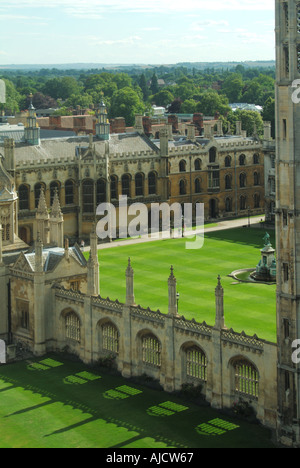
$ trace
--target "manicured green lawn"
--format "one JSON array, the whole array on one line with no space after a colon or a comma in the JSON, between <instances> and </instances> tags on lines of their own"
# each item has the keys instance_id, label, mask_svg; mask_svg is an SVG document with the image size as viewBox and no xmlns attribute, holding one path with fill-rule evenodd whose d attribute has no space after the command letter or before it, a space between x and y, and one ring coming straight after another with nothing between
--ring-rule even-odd
<instances>
[{"instance_id":1,"label":"manicured green lawn","mask_svg":"<svg viewBox=\"0 0 300 468\"><path fill-rule=\"evenodd\" d=\"M243 448L272 448L269 431L256 424L249 424L214 411L207 407L202 407L165 392L150 389L95 368L89 368L80 363L66 360L57 355L0 366L0 448L171 448L208 448L212 447Z\"/></svg>"},{"instance_id":2,"label":"manicured green lawn","mask_svg":"<svg viewBox=\"0 0 300 468\"><path fill-rule=\"evenodd\" d=\"M228 230L206 233L203 248L198 250L186 250L185 245L186 239L174 239L157 241L136 245L124 245L99 251L100 271L100 296L125 301L125 272L129 256L135 273L135 298L138 305L167 313L168 307L168 288L167 283L171 265L173 265L180 296L179 303L179 314L213 326L215 318L215 300L214 291L217 284L217 276L221 275L224 290L225 320L227 327L239 332L244 331L249 335L257 334L259 338L274 342L276 341L276 285L270 285L237 283L227 275L239 268L254 268L260 259L260 250L263 246L264 229L240 228ZM271 242L275 246L274 232L270 230Z\"/></svg>"}]
</instances>

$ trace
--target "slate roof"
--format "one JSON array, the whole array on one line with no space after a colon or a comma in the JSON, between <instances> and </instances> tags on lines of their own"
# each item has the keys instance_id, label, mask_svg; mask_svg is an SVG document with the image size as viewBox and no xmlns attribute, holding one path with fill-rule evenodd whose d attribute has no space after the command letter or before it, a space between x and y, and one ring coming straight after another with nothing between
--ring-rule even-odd
<instances>
[{"instance_id":1,"label":"slate roof","mask_svg":"<svg viewBox=\"0 0 300 468\"><path fill-rule=\"evenodd\" d=\"M89 136L77 136L75 137L62 137L42 139L39 146L34 146L18 143L15 147L15 152L16 162L21 161L41 161L49 159L73 159L76 155L79 146L85 151L89 145ZM111 134L109 142L109 151L111 155L117 154L139 152L158 152L158 148L146 137L137 133ZM101 141L94 137L93 142L97 153L105 155L106 141Z\"/></svg>"},{"instance_id":2,"label":"slate roof","mask_svg":"<svg viewBox=\"0 0 300 468\"><path fill-rule=\"evenodd\" d=\"M60 263L63 258L65 253L65 249L56 247L52 248L44 248L43 253L43 259L44 271L47 272L53 271L58 264ZM75 259L81 266L85 267L88 264L80 249L77 244L73 247L69 247L69 256ZM29 253L25 253L25 257L31 268L33 272L36 270L35 265L35 251L31 250Z\"/></svg>"},{"instance_id":3,"label":"slate roof","mask_svg":"<svg viewBox=\"0 0 300 468\"><path fill-rule=\"evenodd\" d=\"M0 125L0 142L3 142L5 138L13 138L15 142L24 142L24 126L20 125L16 125L4 124L5 125Z\"/></svg>"}]
</instances>

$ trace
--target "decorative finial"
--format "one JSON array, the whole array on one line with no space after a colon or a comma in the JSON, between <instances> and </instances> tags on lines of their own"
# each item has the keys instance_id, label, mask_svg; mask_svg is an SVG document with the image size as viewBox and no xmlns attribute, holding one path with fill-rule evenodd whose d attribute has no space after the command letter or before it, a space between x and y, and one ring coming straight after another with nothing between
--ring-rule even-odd
<instances>
[{"instance_id":1,"label":"decorative finial","mask_svg":"<svg viewBox=\"0 0 300 468\"><path fill-rule=\"evenodd\" d=\"M127 275L133 275L133 269L131 265L131 259L129 256L128 260L128 264L126 272Z\"/></svg>"},{"instance_id":2,"label":"decorative finial","mask_svg":"<svg viewBox=\"0 0 300 468\"><path fill-rule=\"evenodd\" d=\"M51 209L51 217L56 217L58 218L62 216L61 208L60 205L58 192L57 187L55 187L54 192L53 203Z\"/></svg>"},{"instance_id":3,"label":"decorative finial","mask_svg":"<svg viewBox=\"0 0 300 468\"><path fill-rule=\"evenodd\" d=\"M47 207L44 192L44 190L43 185L41 188L39 201L37 211L38 214L43 214L47 216L48 216L48 211Z\"/></svg>"},{"instance_id":4,"label":"decorative finial","mask_svg":"<svg viewBox=\"0 0 300 468\"><path fill-rule=\"evenodd\" d=\"M28 97L29 97L30 103L29 109L30 108L32 111L34 109L33 104L33 95L31 92Z\"/></svg>"},{"instance_id":5,"label":"decorative finial","mask_svg":"<svg viewBox=\"0 0 300 468\"><path fill-rule=\"evenodd\" d=\"M217 278L218 282L217 287L216 289L221 290L222 288L221 281L221 277L219 274Z\"/></svg>"},{"instance_id":6,"label":"decorative finial","mask_svg":"<svg viewBox=\"0 0 300 468\"><path fill-rule=\"evenodd\" d=\"M169 280L175 280L174 272L174 268L172 264L170 268L170 273Z\"/></svg>"}]
</instances>

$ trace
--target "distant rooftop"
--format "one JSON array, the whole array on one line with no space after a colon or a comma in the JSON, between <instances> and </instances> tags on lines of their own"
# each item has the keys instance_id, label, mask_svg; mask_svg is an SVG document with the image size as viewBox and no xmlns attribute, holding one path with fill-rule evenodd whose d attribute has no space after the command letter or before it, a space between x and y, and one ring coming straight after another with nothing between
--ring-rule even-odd
<instances>
[{"instance_id":1,"label":"distant rooftop","mask_svg":"<svg viewBox=\"0 0 300 468\"><path fill-rule=\"evenodd\" d=\"M250 110L260 112L262 112L263 108L260 106L254 104L242 103L232 103L234 104L230 104L230 106L233 111L238 110Z\"/></svg>"},{"instance_id":2,"label":"distant rooftop","mask_svg":"<svg viewBox=\"0 0 300 468\"><path fill-rule=\"evenodd\" d=\"M11 125L7 123L1 123L0 126L0 142L3 142L5 138L12 138L17 142L23 142L24 140L24 126L23 124Z\"/></svg>"}]
</instances>

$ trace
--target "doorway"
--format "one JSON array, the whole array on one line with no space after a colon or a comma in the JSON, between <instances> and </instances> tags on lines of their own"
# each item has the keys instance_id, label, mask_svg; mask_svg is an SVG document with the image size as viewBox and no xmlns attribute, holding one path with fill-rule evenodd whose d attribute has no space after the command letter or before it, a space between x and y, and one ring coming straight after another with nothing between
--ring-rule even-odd
<instances>
[{"instance_id":1,"label":"doorway","mask_svg":"<svg viewBox=\"0 0 300 468\"><path fill-rule=\"evenodd\" d=\"M218 201L215 199L210 199L209 204L209 217L212 218L217 218L218 214Z\"/></svg>"}]
</instances>

